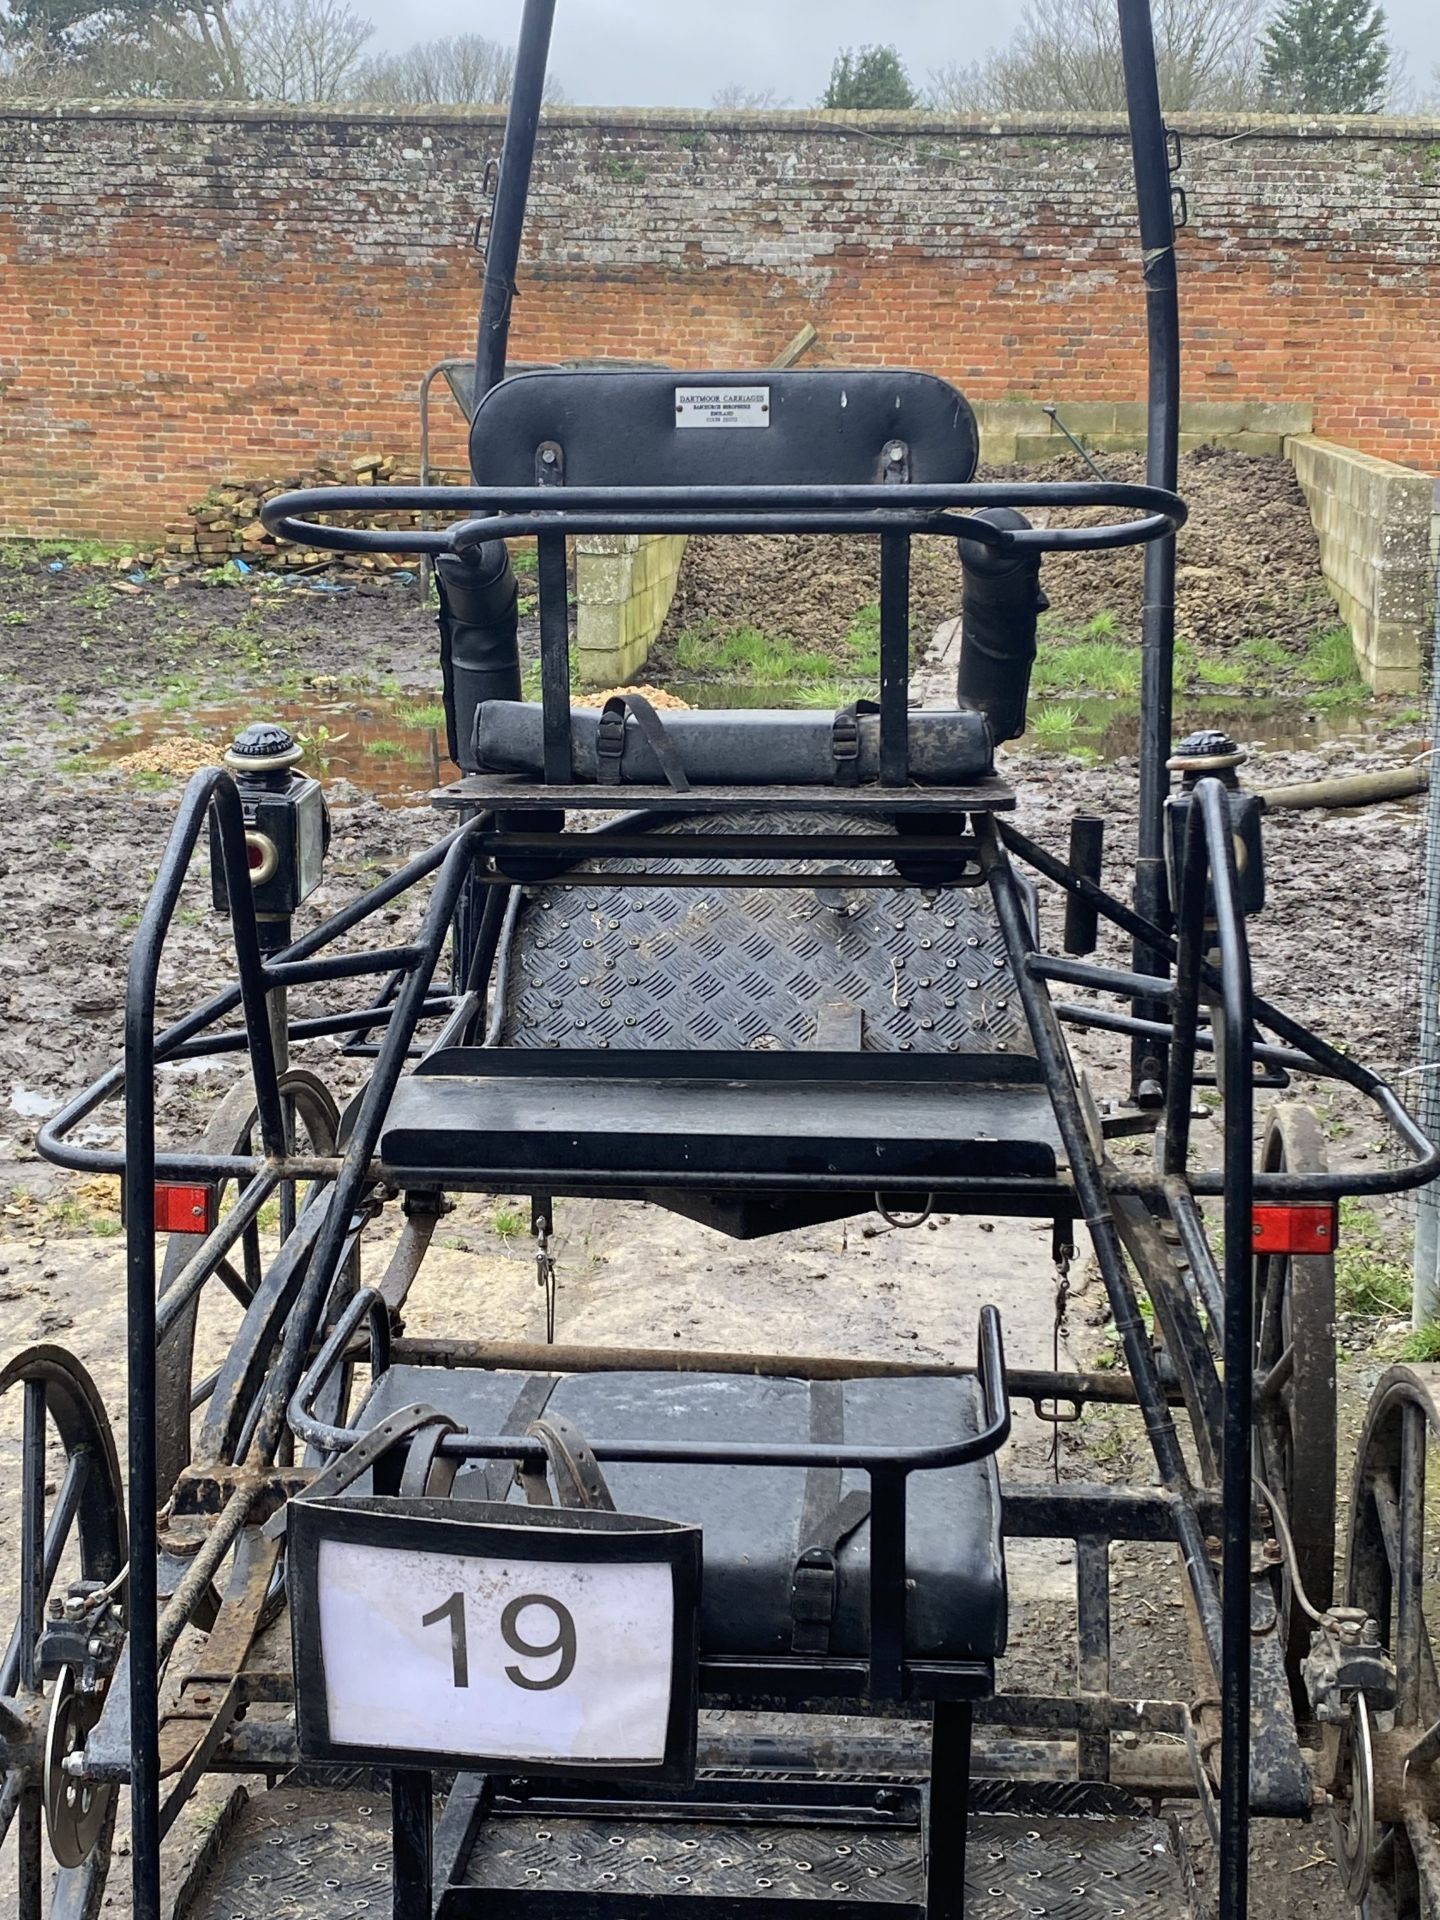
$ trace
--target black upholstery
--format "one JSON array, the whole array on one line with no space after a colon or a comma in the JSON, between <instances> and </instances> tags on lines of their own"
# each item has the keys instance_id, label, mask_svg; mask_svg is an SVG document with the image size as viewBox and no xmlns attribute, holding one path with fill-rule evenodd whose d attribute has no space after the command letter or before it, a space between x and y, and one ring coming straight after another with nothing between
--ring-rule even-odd
<instances>
[{"instance_id":1,"label":"black upholstery","mask_svg":"<svg viewBox=\"0 0 1440 1920\"><path fill-rule=\"evenodd\" d=\"M933 375L906 370L828 369L678 373L670 370L538 371L507 378L484 397L474 415L469 448L476 485L531 486L537 483L539 448L549 442L563 453L563 484L675 487L687 485L872 484L885 478L885 450L894 440L906 443L909 479L924 483L968 482L978 461L978 430L972 409L961 393ZM764 391L766 426L678 426L676 390Z\"/></svg>"},{"instance_id":2,"label":"black upholstery","mask_svg":"<svg viewBox=\"0 0 1440 1920\"><path fill-rule=\"evenodd\" d=\"M790 1652L794 1628L790 1586L800 1547L807 1475L804 1469L610 1462L603 1469L619 1510L699 1525L703 1530L701 1653L757 1656ZM914 1660L992 1660L1005 1649L1006 1602L997 1468L993 1457L972 1464L910 1475L907 1498L907 1655ZM807 1441L812 1437L813 1384L751 1375L609 1372L561 1377L545 1408L575 1423L601 1453L606 1441ZM984 1420L978 1384L970 1375L850 1380L841 1384L844 1441L899 1446L947 1443L977 1433ZM379 1378L363 1413L367 1427L417 1400L436 1406L478 1436L504 1432L529 1377L521 1373L395 1365ZM836 1608L828 1642L831 1654L863 1657L868 1650L869 1520L843 1542L836 1556ZM454 1486L457 1497L519 1498L505 1466L476 1462L461 1469ZM868 1490L868 1476L846 1472L841 1490Z\"/></svg>"},{"instance_id":3,"label":"black upholstery","mask_svg":"<svg viewBox=\"0 0 1440 1920\"><path fill-rule=\"evenodd\" d=\"M836 715L815 711L741 711L669 712L656 716L686 775L693 783L727 785L819 785L836 783L848 771L854 784L872 783L878 776L878 718L862 714L855 723L852 757L837 756ZM911 714L908 724L910 778L918 784L959 785L985 777L992 769L989 726L979 712L936 711ZM543 717L540 705L490 699L476 709L472 764L489 772L539 774L543 766ZM632 718L626 728L618 775L628 784L664 784L666 777L648 740ZM572 710L573 772L579 782L599 777L597 742L601 716L591 709Z\"/></svg>"}]
</instances>

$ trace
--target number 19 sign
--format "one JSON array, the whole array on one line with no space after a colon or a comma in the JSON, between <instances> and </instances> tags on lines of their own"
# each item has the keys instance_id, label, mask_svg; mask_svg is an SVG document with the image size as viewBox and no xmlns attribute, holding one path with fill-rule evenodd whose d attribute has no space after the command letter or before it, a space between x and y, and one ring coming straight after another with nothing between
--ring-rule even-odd
<instances>
[{"instance_id":1,"label":"number 19 sign","mask_svg":"<svg viewBox=\"0 0 1440 1920\"><path fill-rule=\"evenodd\" d=\"M449 1761L683 1779L693 1767L696 1685L695 1627L700 1535L693 1529L607 1513L473 1503L351 1498L292 1504L289 1549L299 1738L302 1754L318 1759L437 1764Z\"/></svg>"}]
</instances>

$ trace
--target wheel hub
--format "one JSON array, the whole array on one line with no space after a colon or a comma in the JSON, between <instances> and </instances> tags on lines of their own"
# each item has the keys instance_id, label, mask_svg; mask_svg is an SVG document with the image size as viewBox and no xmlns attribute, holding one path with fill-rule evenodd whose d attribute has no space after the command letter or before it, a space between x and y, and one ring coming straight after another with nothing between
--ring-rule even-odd
<instances>
[{"instance_id":1,"label":"wheel hub","mask_svg":"<svg viewBox=\"0 0 1440 1920\"><path fill-rule=\"evenodd\" d=\"M46 1826L51 1852L62 1867L78 1867L89 1856L104 1832L115 1789L113 1785L101 1785L75 1777L65 1767L70 1756L82 1751L87 1737L101 1715L103 1692L82 1692L77 1685L72 1667L61 1668L53 1690L45 1753L43 1800Z\"/></svg>"}]
</instances>

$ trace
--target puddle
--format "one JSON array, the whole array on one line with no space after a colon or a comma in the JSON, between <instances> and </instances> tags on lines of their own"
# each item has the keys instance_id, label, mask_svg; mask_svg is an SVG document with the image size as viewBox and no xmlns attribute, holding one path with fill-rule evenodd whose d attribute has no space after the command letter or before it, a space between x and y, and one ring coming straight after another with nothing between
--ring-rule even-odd
<instances>
[{"instance_id":1,"label":"puddle","mask_svg":"<svg viewBox=\"0 0 1440 1920\"><path fill-rule=\"evenodd\" d=\"M61 1103L59 1098L17 1084L12 1086L9 1101L12 1111L23 1118L45 1119L57 1112Z\"/></svg>"},{"instance_id":2,"label":"puddle","mask_svg":"<svg viewBox=\"0 0 1440 1920\"><path fill-rule=\"evenodd\" d=\"M1384 706L1360 705L1313 707L1302 696L1267 700L1217 693L1203 698L1187 697L1176 705L1173 732L1175 740L1199 728L1220 727L1247 748L1266 748L1272 751L1308 751L1333 742L1363 742L1377 738L1392 724ZM1071 708L1078 715L1074 729L1057 738L1027 731L1020 743L1023 748L1059 750L1083 747L1107 761L1139 752L1139 714L1136 702L1111 698L1069 698L1054 696L1030 702L1031 719L1039 709Z\"/></svg>"},{"instance_id":3,"label":"puddle","mask_svg":"<svg viewBox=\"0 0 1440 1920\"><path fill-rule=\"evenodd\" d=\"M416 720L416 710L433 703L421 698L357 695L342 700L303 694L279 698L260 689L242 701L196 708L186 713L144 712L134 715L135 730L96 745L95 757L109 763L169 740L201 738L214 742L217 757L240 729L256 719L279 721L305 743L304 770L324 782L343 777L387 805L414 805L429 792L460 777L446 755L444 726Z\"/></svg>"},{"instance_id":4,"label":"puddle","mask_svg":"<svg viewBox=\"0 0 1440 1920\"><path fill-rule=\"evenodd\" d=\"M446 756L444 725L419 716L434 703L417 696L277 697L261 690L235 703L200 707L187 714L155 711L134 715L135 730L98 744L95 757L107 763L169 741L201 739L214 744L216 758L240 728L255 719L276 719L305 741L305 769L325 782L343 777L387 806L420 804L429 792L460 777ZM1176 710L1175 738L1199 726L1223 726L1247 746L1283 751L1309 750L1337 740L1361 742L1378 737L1389 723L1384 706L1311 707L1301 698L1261 700L1217 693L1203 700L1186 699ZM1111 698L1071 699L1032 700L1031 709L1074 708L1076 728L1059 737L1027 733L1021 747L1056 750L1084 747L1106 761L1137 753L1139 712L1133 702ZM741 685L673 678L667 689L693 707L714 709L796 705L791 688Z\"/></svg>"}]
</instances>

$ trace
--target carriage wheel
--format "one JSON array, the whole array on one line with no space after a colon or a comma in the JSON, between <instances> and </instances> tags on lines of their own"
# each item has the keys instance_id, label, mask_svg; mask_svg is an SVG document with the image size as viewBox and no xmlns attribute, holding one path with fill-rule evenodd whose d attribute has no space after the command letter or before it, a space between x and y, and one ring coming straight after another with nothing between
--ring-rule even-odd
<instances>
[{"instance_id":1,"label":"carriage wheel","mask_svg":"<svg viewBox=\"0 0 1440 1920\"><path fill-rule=\"evenodd\" d=\"M1365 1898L1374 1920L1411 1920L1440 1903L1440 1884L1427 1888L1428 1901L1421 1903L1420 1882L1426 1866L1433 1877L1437 1856L1430 1825L1418 1814L1420 1845L1414 1846L1408 1825L1376 1823L1376 1737L1407 1749L1440 1718L1440 1680L1424 1608L1426 1575L1435 1571L1435 1523L1426 1516L1427 1455L1440 1442L1440 1366L1395 1366L1383 1376L1372 1397L1360 1443L1353 1484L1345 1581L1345 1603L1374 1621L1395 1666L1394 1737L1361 1695L1341 1736L1335 1826L1339 1860L1352 1900Z\"/></svg>"},{"instance_id":2,"label":"carriage wheel","mask_svg":"<svg viewBox=\"0 0 1440 1920\"><path fill-rule=\"evenodd\" d=\"M168 1332L157 1353L157 1484L163 1501L190 1460L193 1414L202 1402L196 1395L203 1384L194 1380L194 1354L201 1295L197 1297ZM330 1093L313 1073L292 1068L280 1076L279 1085L288 1139L295 1150L324 1154L334 1153L339 1127L338 1112ZM201 1151L219 1154L248 1154L254 1151L259 1119L252 1085L247 1079L231 1090L216 1111L206 1131ZM252 1222L216 1275L242 1306L259 1286L263 1275L262 1226ZM158 1284L160 1298L173 1286L205 1235L177 1232L168 1236ZM304 1182L285 1181L271 1198L278 1203L280 1239L289 1234L304 1199ZM222 1215L245 1191L248 1179L228 1179L221 1188L218 1205Z\"/></svg>"},{"instance_id":3,"label":"carriage wheel","mask_svg":"<svg viewBox=\"0 0 1440 1920\"><path fill-rule=\"evenodd\" d=\"M1336 1447L1335 1268L1333 1254L1258 1255L1254 1275L1257 1374L1254 1413L1256 1472L1275 1497L1292 1539L1300 1581L1312 1605L1323 1613L1333 1597L1336 1533ZM1328 1172L1328 1158L1318 1118L1308 1106L1286 1102L1273 1109L1262 1148L1262 1170L1307 1173ZM1307 1695L1299 1669L1309 1646L1311 1622L1296 1597L1288 1569L1282 1575L1279 1621L1295 1706L1308 1717Z\"/></svg>"},{"instance_id":4,"label":"carriage wheel","mask_svg":"<svg viewBox=\"0 0 1440 1920\"><path fill-rule=\"evenodd\" d=\"M23 1391L20 1520L20 1602L0 1668L0 1711L4 1714L7 1762L0 1794L0 1842L16 1829L18 1892L13 1910L21 1920L94 1920L102 1904L115 1819L117 1788L77 1780L64 1766L99 1717L123 1631L123 1574L126 1558L122 1487L113 1436L96 1388L79 1362L58 1346L34 1346L0 1369L0 1396L17 1386ZM40 1646L52 1605L75 1628L75 1646L103 1649L87 1673L83 1664L62 1665L48 1684L41 1671ZM45 1839L53 1871L47 1871Z\"/></svg>"}]
</instances>

